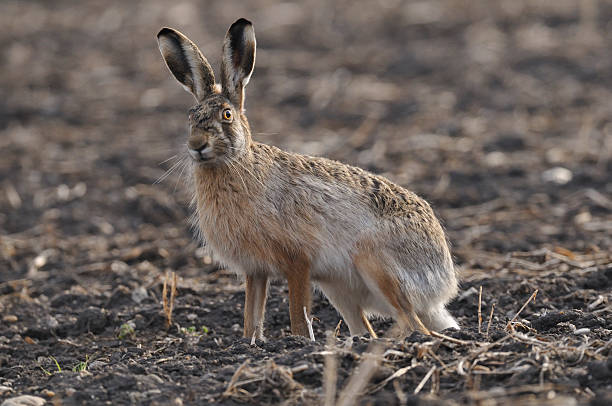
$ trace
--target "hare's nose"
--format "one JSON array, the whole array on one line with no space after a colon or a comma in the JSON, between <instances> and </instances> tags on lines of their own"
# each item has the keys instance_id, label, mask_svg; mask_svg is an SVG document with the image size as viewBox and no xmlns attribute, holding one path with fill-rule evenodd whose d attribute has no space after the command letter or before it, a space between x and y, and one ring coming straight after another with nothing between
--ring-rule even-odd
<instances>
[{"instance_id":1,"label":"hare's nose","mask_svg":"<svg viewBox=\"0 0 612 406\"><path fill-rule=\"evenodd\" d=\"M207 140L199 139L192 139L188 141L188 148L194 151L200 152L209 146Z\"/></svg>"},{"instance_id":2,"label":"hare's nose","mask_svg":"<svg viewBox=\"0 0 612 406\"><path fill-rule=\"evenodd\" d=\"M188 142L188 151L190 156L196 161L204 161L212 158L211 153L212 155L212 148L208 142L203 140L199 142Z\"/></svg>"},{"instance_id":3,"label":"hare's nose","mask_svg":"<svg viewBox=\"0 0 612 406\"><path fill-rule=\"evenodd\" d=\"M202 144L196 147L192 147L193 150L199 152L201 152L208 147L208 142L203 142Z\"/></svg>"}]
</instances>

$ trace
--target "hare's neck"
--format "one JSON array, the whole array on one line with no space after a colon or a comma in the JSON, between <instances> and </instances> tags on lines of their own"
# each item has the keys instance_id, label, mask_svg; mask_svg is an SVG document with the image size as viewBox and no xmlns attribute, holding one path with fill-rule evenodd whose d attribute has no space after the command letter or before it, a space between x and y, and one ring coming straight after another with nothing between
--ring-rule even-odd
<instances>
[{"instance_id":1,"label":"hare's neck","mask_svg":"<svg viewBox=\"0 0 612 406\"><path fill-rule=\"evenodd\" d=\"M231 205L235 201L244 201L251 197L260 193L263 185L261 174L256 167L249 150L249 155L224 164L218 167L195 167L195 180L196 196L199 206L206 206L212 204L222 204Z\"/></svg>"}]
</instances>

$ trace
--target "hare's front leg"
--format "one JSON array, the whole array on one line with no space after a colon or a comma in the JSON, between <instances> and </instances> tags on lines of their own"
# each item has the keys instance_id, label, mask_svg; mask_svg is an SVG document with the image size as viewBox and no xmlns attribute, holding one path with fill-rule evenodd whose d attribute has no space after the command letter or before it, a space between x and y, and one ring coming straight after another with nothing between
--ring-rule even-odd
<instances>
[{"instance_id":1,"label":"hare's front leg","mask_svg":"<svg viewBox=\"0 0 612 406\"><path fill-rule=\"evenodd\" d=\"M244 337L252 338L255 333L256 338L263 339L263 325L266 300L267 300L268 278L265 274L251 274L246 276L245 302L244 311Z\"/></svg>"},{"instance_id":2,"label":"hare's front leg","mask_svg":"<svg viewBox=\"0 0 612 406\"><path fill-rule=\"evenodd\" d=\"M293 335L299 335L309 337L308 322L307 324L304 308L306 308L306 313L310 315L311 299L310 274L309 266L305 264L294 264L290 271L285 273L288 282L290 311L291 331Z\"/></svg>"}]
</instances>

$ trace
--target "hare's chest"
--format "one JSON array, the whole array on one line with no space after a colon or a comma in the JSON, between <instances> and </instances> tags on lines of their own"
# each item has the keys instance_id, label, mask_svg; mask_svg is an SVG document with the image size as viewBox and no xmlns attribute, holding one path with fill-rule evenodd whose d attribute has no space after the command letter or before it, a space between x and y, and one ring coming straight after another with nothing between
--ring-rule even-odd
<instances>
[{"instance_id":1,"label":"hare's chest","mask_svg":"<svg viewBox=\"0 0 612 406\"><path fill-rule=\"evenodd\" d=\"M231 204L226 201L222 207L214 202L207 201L199 202L197 214L198 218L198 225L207 248L212 252L214 259L230 267L239 272L247 272L256 269L272 273L276 272L268 266L266 259L267 255L266 233L257 219L263 215L247 204Z\"/></svg>"},{"instance_id":2,"label":"hare's chest","mask_svg":"<svg viewBox=\"0 0 612 406\"><path fill-rule=\"evenodd\" d=\"M207 244L213 249L215 254L219 254L226 253L230 255L237 253L239 251L244 239L252 236L253 232L246 210L238 206L230 206L226 205L222 207L205 202L199 205L197 212L199 228Z\"/></svg>"}]
</instances>

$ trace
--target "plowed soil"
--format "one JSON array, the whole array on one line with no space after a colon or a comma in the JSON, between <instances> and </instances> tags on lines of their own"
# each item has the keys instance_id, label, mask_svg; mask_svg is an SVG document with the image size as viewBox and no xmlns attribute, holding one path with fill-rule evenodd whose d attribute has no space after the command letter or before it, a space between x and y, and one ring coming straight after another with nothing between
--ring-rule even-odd
<instances>
[{"instance_id":1,"label":"plowed soil","mask_svg":"<svg viewBox=\"0 0 612 406\"><path fill-rule=\"evenodd\" d=\"M357 1L278 3L269 0L208 2L32 1L0 1L0 357L0 402L22 395L38 396L55 405L306 404L458 404L612 405L612 66L612 3L603 0L525 1L505 0ZM229 25L240 16L253 20L258 40L257 66L247 90L247 112L256 140L297 152L330 157L382 174L428 199L444 223L462 279L460 294L449 306L463 329L429 337L415 333L405 339L350 337L336 310L318 294L313 307L315 342L290 335L286 284L272 285L265 323L266 342L241 338L244 292L241 280L207 256L189 226L189 174L182 170L187 110L194 100L171 78L158 52L155 35L162 26L176 27L197 42L214 67L218 67L222 38ZM170 327L163 309L163 287L174 271L178 278ZM374 328L382 337L392 328L391 320L375 320Z\"/></svg>"}]
</instances>

